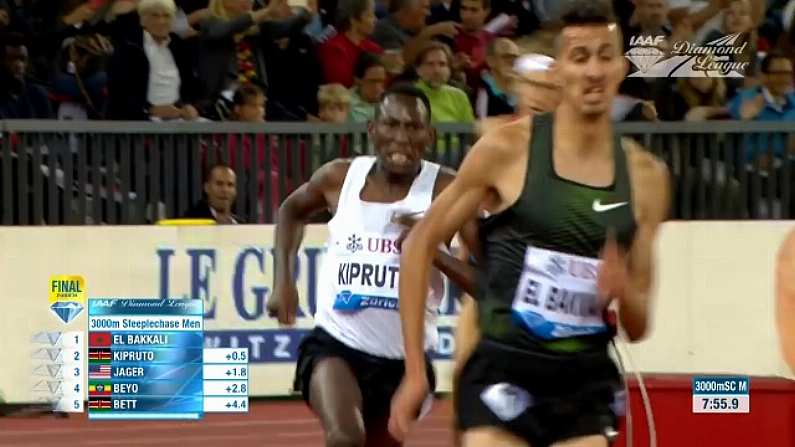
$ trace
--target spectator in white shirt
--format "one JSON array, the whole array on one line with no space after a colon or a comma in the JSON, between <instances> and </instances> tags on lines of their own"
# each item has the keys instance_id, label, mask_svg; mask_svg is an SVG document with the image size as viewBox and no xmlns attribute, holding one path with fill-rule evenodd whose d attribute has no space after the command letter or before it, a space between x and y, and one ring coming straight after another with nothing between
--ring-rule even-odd
<instances>
[{"instance_id":1,"label":"spectator in white shirt","mask_svg":"<svg viewBox=\"0 0 795 447\"><path fill-rule=\"evenodd\" d=\"M199 117L197 111L192 104L199 96L200 84L193 68L189 50L184 41L172 33L176 6L173 0L141 0L138 7L142 28L140 33L136 33L117 48L109 64L109 118L123 120L193 120Z\"/></svg>"}]
</instances>

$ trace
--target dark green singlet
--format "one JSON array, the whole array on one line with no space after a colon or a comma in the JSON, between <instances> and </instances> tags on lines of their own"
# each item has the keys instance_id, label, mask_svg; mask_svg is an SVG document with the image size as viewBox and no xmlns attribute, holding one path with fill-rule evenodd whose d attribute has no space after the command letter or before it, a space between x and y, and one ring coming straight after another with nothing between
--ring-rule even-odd
<instances>
[{"instance_id":1,"label":"dark green singlet","mask_svg":"<svg viewBox=\"0 0 795 447\"><path fill-rule=\"evenodd\" d=\"M526 250L531 246L563 253L598 259L609 229L613 232L620 246L628 248L634 236L636 226L631 199L631 188L625 152L617 136L614 143L615 174L613 183L607 187L592 187L558 177L553 166L553 115L536 115L532 121L532 131L525 182L517 202L504 211L488 218L481 226L481 239L484 245L484 268L480 273L478 294L479 324L484 338L522 350L544 352L577 352L603 348L613 334L590 335L549 340L542 339L520 324L512 315L512 305L523 268Z\"/></svg>"}]
</instances>

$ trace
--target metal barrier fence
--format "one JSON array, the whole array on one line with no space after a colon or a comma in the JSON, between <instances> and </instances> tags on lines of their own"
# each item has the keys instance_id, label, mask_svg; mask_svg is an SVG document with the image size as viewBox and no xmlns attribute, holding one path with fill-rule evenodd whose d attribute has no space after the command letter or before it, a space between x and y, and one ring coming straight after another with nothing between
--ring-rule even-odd
<instances>
[{"instance_id":1,"label":"metal barrier fence","mask_svg":"<svg viewBox=\"0 0 795 447\"><path fill-rule=\"evenodd\" d=\"M203 169L220 160L235 167L239 189L234 212L248 223L273 223L279 202L323 163L336 157L371 153L366 126L289 123L248 124L43 121L0 121L0 224L9 225L145 224L164 218L180 217L203 196ZM795 186L794 123L727 122L683 123L620 123L615 131L635 139L668 163L674 180L674 219L750 219L795 218ZM447 124L436 127L440 137L428 158L456 168L475 139L470 125Z\"/></svg>"}]
</instances>

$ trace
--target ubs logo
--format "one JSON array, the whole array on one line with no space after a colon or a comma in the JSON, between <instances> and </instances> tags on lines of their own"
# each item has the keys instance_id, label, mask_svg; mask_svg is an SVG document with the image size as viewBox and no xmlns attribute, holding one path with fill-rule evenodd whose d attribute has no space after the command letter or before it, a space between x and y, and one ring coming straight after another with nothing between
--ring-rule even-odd
<instances>
[{"instance_id":1,"label":"ubs logo","mask_svg":"<svg viewBox=\"0 0 795 447\"><path fill-rule=\"evenodd\" d=\"M362 241L361 237L357 236L356 234L352 234L352 235L348 237L348 242L345 248L352 253L355 253L363 249Z\"/></svg>"}]
</instances>

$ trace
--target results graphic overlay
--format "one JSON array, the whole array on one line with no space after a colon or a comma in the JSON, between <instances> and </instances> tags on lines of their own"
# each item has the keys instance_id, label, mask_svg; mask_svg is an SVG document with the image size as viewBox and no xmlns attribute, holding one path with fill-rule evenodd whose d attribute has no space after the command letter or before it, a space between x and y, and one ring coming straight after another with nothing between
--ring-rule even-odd
<instances>
[{"instance_id":1,"label":"results graphic overlay","mask_svg":"<svg viewBox=\"0 0 795 447\"><path fill-rule=\"evenodd\" d=\"M40 332L35 334L32 341L34 346L32 355L33 369L33 391L38 400L49 402L53 405L53 411L61 412L80 413L84 412L85 380L86 375L84 369L84 339L86 334L82 331L60 332Z\"/></svg>"},{"instance_id":2,"label":"results graphic overlay","mask_svg":"<svg viewBox=\"0 0 795 447\"><path fill-rule=\"evenodd\" d=\"M201 419L204 410L203 395L203 300L179 299L103 299L89 299L88 331L88 407L90 419Z\"/></svg>"},{"instance_id":3,"label":"results graphic overlay","mask_svg":"<svg viewBox=\"0 0 795 447\"><path fill-rule=\"evenodd\" d=\"M249 385L248 380L249 364L248 366L249 353L248 348L219 348L204 350L204 412L228 412L237 413L248 412L249 405L248 398Z\"/></svg>"},{"instance_id":4,"label":"results graphic overlay","mask_svg":"<svg viewBox=\"0 0 795 447\"><path fill-rule=\"evenodd\" d=\"M748 377L697 376L693 378L692 397L692 413L750 413L750 389Z\"/></svg>"}]
</instances>

